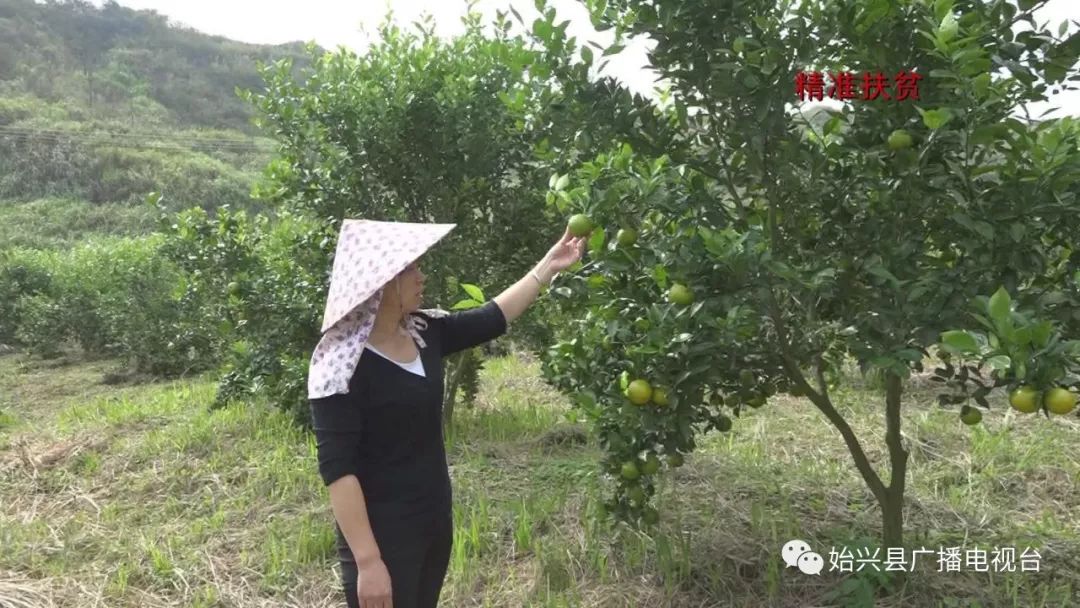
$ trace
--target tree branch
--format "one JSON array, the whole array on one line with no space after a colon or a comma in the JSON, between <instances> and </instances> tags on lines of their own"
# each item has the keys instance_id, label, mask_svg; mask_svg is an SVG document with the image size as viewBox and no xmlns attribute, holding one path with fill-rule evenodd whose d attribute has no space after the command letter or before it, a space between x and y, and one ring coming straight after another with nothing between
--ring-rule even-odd
<instances>
[{"instance_id":1,"label":"tree branch","mask_svg":"<svg viewBox=\"0 0 1080 608\"><path fill-rule=\"evenodd\" d=\"M815 372L820 391L825 399L830 400L828 389L828 384L824 375L824 359L819 352L815 358Z\"/></svg>"},{"instance_id":2,"label":"tree branch","mask_svg":"<svg viewBox=\"0 0 1080 608\"><path fill-rule=\"evenodd\" d=\"M810 400L826 417L840 433L852 456L858 471L879 502L883 505L889 492L869 461L853 430L843 417L836 409L825 391L819 392L810 387L791 353L787 330L783 321L771 284L768 291L770 300L770 315L777 332L784 368L790 378L805 389ZM818 378L824 388L823 361L819 354L817 369Z\"/></svg>"},{"instance_id":3,"label":"tree branch","mask_svg":"<svg viewBox=\"0 0 1080 608\"><path fill-rule=\"evenodd\" d=\"M723 169L725 177L724 183L738 208L741 215L745 218L745 205L740 196L735 189L729 165L725 157L721 152L717 155ZM715 123L711 124L714 131L714 136L717 142L720 142L719 134L715 132Z\"/></svg>"},{"instance_id":4,"label":"tree branch","mask_svg":"<svg viewBox=\"0 0 1080 608\"><path fill-rule=\"evenodd\" d=\"M906 468L908 453L903 446L901 432L901 406L902 386L900 377L892 373L888 373L886 377L886 442L890 456L891 468L889 490L895 497L903 497L906 478Z\"/></svg>"}]
</instances>

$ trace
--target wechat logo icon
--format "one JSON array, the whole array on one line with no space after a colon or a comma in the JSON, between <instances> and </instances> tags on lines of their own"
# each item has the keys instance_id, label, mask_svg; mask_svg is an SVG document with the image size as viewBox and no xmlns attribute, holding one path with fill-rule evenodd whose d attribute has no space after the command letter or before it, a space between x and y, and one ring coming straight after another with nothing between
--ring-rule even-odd
<instances>
[{"instance_id":1,"label":"wechat logo icon","mask_svg":"<svg viewBox=\"0 0 1080 608\"><path fill-rule=\"evenodd\" d=\"M784 545L782 549L782 558L787 566L798 568L803 574L819 575L825 565L821 555L811 550L809 544L804 541L798 540L791 540Z\"/></svg>"}]
</instances>

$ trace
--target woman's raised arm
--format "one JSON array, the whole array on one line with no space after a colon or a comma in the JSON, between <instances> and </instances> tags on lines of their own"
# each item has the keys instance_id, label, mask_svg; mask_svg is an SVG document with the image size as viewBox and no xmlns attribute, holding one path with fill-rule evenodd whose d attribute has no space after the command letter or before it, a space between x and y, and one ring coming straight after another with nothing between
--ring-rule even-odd
<instances>
[{"instance_id":1,"label":"woman's raised arm","mask_svg":"<svg viewBox=\"0 0 1080 608\"><path fill-rule=\"evenodd\" d=\"M498 305L508 324L519 317L537 299L542 286L548 286L555 275L580 260L586 240L582 237L572 237L568 228L561 238L527 274L494 298L494 302Z\"/></svg>"}]
</instances>

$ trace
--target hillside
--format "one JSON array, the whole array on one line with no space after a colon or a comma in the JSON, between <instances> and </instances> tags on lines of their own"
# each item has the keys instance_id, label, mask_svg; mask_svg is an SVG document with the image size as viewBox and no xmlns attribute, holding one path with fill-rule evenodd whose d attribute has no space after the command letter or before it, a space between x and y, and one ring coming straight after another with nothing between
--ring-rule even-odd
<instances>
[{"instance_id":1,"label":"hillside","mask_svg":"<svg viewBox=\"0 0 1080 608\"><path fill-rule=\"evenodd\" d=\"M7 97L31 96L46 102L78 109L78 118L129 121L134 117L137 124L233 129L254 135L249 106L235 95L235 88L257 88L261 82L256 70L256 62L291 58L303 63L307 56L302 44L266 46L241 43L170 24L166 17L155 12L130 10L110 1L99 9L81 0L50 0L42 5L32 0L0 0L0 95Z\"/></svg>"},{"instance_id":2,"label":"hillside","mask_svg":"<svg viewBox=\"0 0 1080 608\"><path fill-rule=\"evenodd\" d=\"M135 11L109 1L99 8L81 0L0 0L0 219L34 217L59 220L78 210L71 205L129 205L143 200L148 192L160 190L171 207L250 205L250 189L257 174L270 158L274 145L252 125L253 108L235 94L238 89L257 89L263 84L257 70L258 63L289 59L297 66L307 65L309 54L302 43L274 46L246 44L208 35L174 24L155 11ZM84 234L50 235L39 243L31 225L9 225L6 234L18 233L19 239L0 244L48 245L80 238ZM100 233L140 233L148 223L137 213L122 213L120 220L94 222ZM35 204L31 214L24 205Z\"/></svg>"}]
</instances>

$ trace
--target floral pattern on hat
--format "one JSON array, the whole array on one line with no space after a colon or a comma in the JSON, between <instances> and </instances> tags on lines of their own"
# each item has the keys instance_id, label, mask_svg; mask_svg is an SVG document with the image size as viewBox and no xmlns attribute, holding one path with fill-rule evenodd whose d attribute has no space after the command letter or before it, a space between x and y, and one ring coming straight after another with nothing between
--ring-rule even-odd
<instances>
[{"instance_id":1,"label":"floral pattern on hat","mask_svg":"<svg viewBox=\"0 0 1080 608\"><path fill-rule=\"evenodd\" d=\"M454 228L455 224L429 224L359 220L344 220L340 231L322 325L322 336L311 357L308 376L308 398L313 399L348 392L348 384L370 335L385 285L420 257ZM404 327L422 349L425 345L419 334L425 327L424 320L410 314ZM441 311L423 311L430 316L437 317L446 314Z\"/></svg>"}]
</instances>

